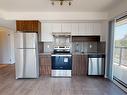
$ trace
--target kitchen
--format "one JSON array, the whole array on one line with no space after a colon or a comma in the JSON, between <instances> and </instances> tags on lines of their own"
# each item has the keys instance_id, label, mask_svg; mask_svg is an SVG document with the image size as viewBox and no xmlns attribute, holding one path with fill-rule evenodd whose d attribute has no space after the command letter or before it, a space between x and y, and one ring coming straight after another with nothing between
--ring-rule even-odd
<instances>
[{"instance_id":1,"label":"kitchen","mask_svg":"<svg viewBox=\"0 0 127 95\"><path fill-rule=\"evenodd\" d=\"M22 95L44 95L42 94L51 95L104 95L102 94L111 95L126 95L126 89L118 85L118 82L126 88L126 78L121 78L122 74L112 72L112 67L114 67L118 70L117 66L112 65L110 60L114 59L112 55L114 51L112 46L114 41L112 38L111 25L110 21L116 16L121 13L115 14L112 13L116 10L114 8L108 13L100 11L96 11L92 8L90 8L96 12L86 12L84 7L85 12L81 12L83 10L79 8L80 11L78 12L72 12L77 10L75 6L76 0L69 2L69 6L62 0L59 7L56 2L51 0L50 5L46 7L47 12L22 12L12 12L8 13L0 10L0 14L3 14L3 17L0 16L0 53L0 63L2 63L0 66L0 83L3 85L0 87L1 95L13 95L17 94ZM127 22L121 22L121 18L116 19L115 26L120 25ZM33 6L29 6L28 10L32 10ZM57 12L48 12L49 8L53 7L49 10L55 11ZM68 8L70 7L71 12L68 12L66 8ZM58 12L58 8L65 11ZM119 2L116 3L122 8ZM121 2L123 7L125 3ZM112 4L116 4L115 0ZM20 5L19 8L23 9ZM120 14L123 16L126 14ZM112 73L116 75L111 75ZM6 89L2 91L5 87ZM64 10L65 6L67 6ZM114 61L118 62L117 60ZM122 88L123 90L119 89ZM5 20L2 19L5 18Z\"/></svg>"},{"instance_id":2,"label":"kitchen","mask_svg":"<svg viewBox=\"0 0 127 95\"><path fill-rule=\"evenodd\" d=\"M16 63L17 61L16 68L16 79L21 78L32 78L30 77L19 76L18 73L21 74L24 70L23 71L18 68L24 67L29 70L29 67L33 68L32 67L31 65L32 63L26 67L23 65L23 67L20 64L25 64L23 63L20 63L19 60L23 60L27 62L27 60L31 60L29 58L33 58L32 59L38 61L38 59L34 59L34 55L33 57L30 55L33 55L38 54L40 58L40 75L46 75L59 77L60 76L66 77L70 77L73 75L80 75L85 76L89 74L88 73L88 71L92 73L88 75L90 75L100 75L104 76L105 75L105 71L104 66L105 68L105 62L100 59L99 63L95 61L95 66L91 67L93 65L88 66L88 64L90 56L95 56L96 60L99 60L98 58L102 58L100 57L105 55L105 43L104 41L100 41L100 38L102 38L101 34L100 34L102 30L102 24L104 23L98 22L92 22L72 23L68 22L60 23L56 23L52 22L52 23L47 22L45 23L37 21L30 21L26 21L20 20L22 21L16 21L17 31L15 39L16 40L15 45L16 47L16 51L23 51L20 49L27 49L32 48L28 45L33 42L37 45L37 41L31 39L36 39L32 37L29 37L30 33L32 36L36 31L40 31L42 32L38 32L38 36L40 40L38 46L34 46L36 48L40 47L39 48L40 53L31 54L26 57L28 57L28 59L24 58L22 59L22 57L27 55L28 54L22 55L22 52L16 52ZM74 35L70 31L74 29L76 33L77 32L79 33ZM82 31L87 32L81 35L80 31ZM93 34L96 30L99 33ZM86 33L89 33L88 36L86 36ZM97 67L97 63L99 64L98 69ZM33 69L31 69L32 70L28 72L33 72ZM103 57L102 57L104 61L106 59ZM33 65L39 63L37 62L38 63L33 63ZM22 42L24 46L23 48L22 46ZM102 74L100 74L96 72L100 72ZM61 75L57 75L58 72ZM73 28L73 26L78 29ZM87 30L87 28L88 24L89 26ZM89 70L88 68L93 68ZM29 26L28 28L25 26ZM25 65L27 65L27 63L26 62ZM37 29L42 29L42 31L41 30Z\"/></svg>"},{"instance_id":3,"label":"kitchen","mask_svg":"<svg viewBox=\"0 0 127 95\"><path fill-rule=\"evenodd\" d=\"M40 51L44 51L40 54L42 55L40 61L42 62L43 74L45 75L44 71L43 60L48 60L49 57L49 59L50 60L46 63L50 64L49 67L46 64L47 68L48 72L51 72L50 67L51 69L51 61L50 59L51 55L54 51L54 42L52 41L56 41L55 37L53 37L56 35L66 37L70 34L70 40L69 44L70 48L70 51L73 56L72 57L72 63L73 67L72 71L73 75L87 75L87 67L88 66L84 65L88 63L84 61L88 59L87 58L88 53L94 54L100 53L105 54L105 42L103 41L100 42L100 36L99 36L102 29L101 28L101 23L91 22L81 22L83 23L76 22L78 23L70 22L66 22L62 23L58 22L57 23L51 22L45 22L47 23L43 23L42 27L43 27L42 39L43 43L39 43L41 44L45 45L44 46L43 50ZM74 66L74 64L76 65L77 62L74 61L81 60L85 62L79 62L80 64L78 64L78 68L76 68L77 66ZM90 29L83 30L85 26L85 25L89 25L91 27L87 27ZM85 33L81 35L78 30L86 32ZM97 31L98 33L97 32L94 36L94 31ZM90 33L88 35L87 37L86 34L86 33ZM47 57L45 56L49 56L48 57L47 59L43 59ZM57 33L53 35L52 37L52 33ZM59 39L62 37L57 37L59 41ZM70 32L74 30L74 33ZM83 60L82 59L82 57L84 57ZM49 37L48 38L48 39L45 38ZM66 41L64 42L63 40L64 44ZM51 73L49 73L50 76ZM60 31L62 32L57 32ZM92 34L93 36L90 35ZM63 43L62 44L65 46ZM79 68L81 67L82 67L83 68ZM77 71L80 70L82 71ZM83 36L84 34L85 36ZM62 42L61 40L60 42ZM78 57L76 56L80 56ZM75 59L77 58L77 60ZM87 30L89 31L86 31ZM48 33L49 32L51 33ZM101 37L102 39L102 36ZM104 47L101 47L102 46Z\"/></svg>"}]
</instances>

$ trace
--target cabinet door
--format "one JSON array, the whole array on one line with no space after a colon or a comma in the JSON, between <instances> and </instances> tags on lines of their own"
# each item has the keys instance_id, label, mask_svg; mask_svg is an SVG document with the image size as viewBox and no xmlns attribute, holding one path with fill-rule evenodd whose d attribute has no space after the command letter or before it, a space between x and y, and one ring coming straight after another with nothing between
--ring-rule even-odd
<instances>
[{"instance_id":1,"label":"cabinet door","mask_svg":"<svg viewBox=\"0 0 127 95\"><path fill-rule=\"evenodd\" d=\"M31 32L36 32L40 31L40 25L41 23L39 21L35 20L31 20L27 21L21 20L22 21L19 20L17 21L16 22L16 30L18 31Z\"/></svg>"},{"instance_id":2,"label":"cabinet door","mask_svg":"<svg viewBox=\"0 0 127 95\"><path fill-rule=\"evenodd\" d=\"M41 34L41 41L46 42L52 42L53 41L52 30L52 23L44 23L43 22L42 27L41 31L42 29Z\"/></svg>"},{"instance_id":3,"label":"cabinet door","mask_svg":"<svg viewBox=\"0 0 127 95\"><path fill-rule=\"evenodd\" d=\"M79 23L79 35L85 35L85 30L86 28L84 23Z\"/></svg>"},{"instance_id":4,"label":"cabinet door","mask_svg":"<svg viewBox=\"0 0 127 95\"><path fill-rule=\"evenodd\" d=\"M79 30L78 32L79 27L78 29L78 23L72 23L71 27L72 25L72 32L71 30L72 35L75 35L73 36L78 35L79 35Z\"/></svg>"},{"instance_id":5,"label":"cabinet door","mask_svg":"<svg viewBox=\"0 0 127 95\"><path fill-rule=\"evenodd\" d=\"M52 32L62 32L62 24L60 23L52 23L53 25Z\"/></svg>"},{"instance_id":6,"label":"cabinet door","mask_svg":"<svg viewBox=\"0 0 127 95\"><path fill-rule=\"evenodd\" d=\"M71 23L62 23L62 32L71 32L72 30Z\"/></svg>"},{"instance_id":7,"label":"cabinet door","mask_svg":"<svg viewBox=\"0 0 127 95\"><path fill-rule=\"evenodd\" d=\"M79 35L94 35L93 32L94 32L93 29L94 31L93 27L93 23L79 23Z\"/></svg>"},{"instance_id":8,"label":"cabinet door","mask_svg":"<svg viewBox=\"0 0 127 95\"><path fill-rule=\"evenodd\" d=\"M85 55L75 55L75 53L72 57L73 62L72 60L73 64L72 62L72 75L81 75L86 76L87 72L87 56Z\"/></svg>"},{"instance_id":9,"label":"cabinet door","mask_svg":"<svg viewBox=\"0 0 127 95\"><path fill-rule=\"evenodd\" d=\"M86 27L85 32L85 34L88 35L93 35L93 23L85 23L85 29Z\"/></svg>"},{"instance_id":10,"label":"cabinet door","mask_svg":"<svg viewBox=\"0 0 127 95\"><path fill-rule=\"evenodd\" d=\"M40 56L40 74L44 76L45 75L51 75L51 56L49 55L44 55Z\"/></svg>"},{"instance_id":11,"label":"cabinet door","mask_svg":"<svg viewBox=\"0 0 127 95\"><path fill-rule=\"evenodd\" d=\"M93 27L94 35L101 35L102 28L101 23L97 22L98 23L93 23Z\"/></svg>"}]
</instances>

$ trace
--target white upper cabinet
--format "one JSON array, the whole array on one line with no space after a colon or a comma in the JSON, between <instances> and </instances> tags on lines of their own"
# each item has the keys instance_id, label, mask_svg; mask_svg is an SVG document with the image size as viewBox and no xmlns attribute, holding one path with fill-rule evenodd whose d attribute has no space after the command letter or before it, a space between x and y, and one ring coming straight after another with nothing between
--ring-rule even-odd
<instances>
[{"instance_id":1,"label":"white upper cabinet","mask_svg":"<svg viewBox=\"0 0 127 95\"><path fill-rule=\"evenodd\" d=\"M93 35L93 29L94 31L93 27L93 23L79 23L79 35Z\"/></svg>"},{"instance_id":2,"label":"white upper cabinet","mask_svg":"<svg viewBox=\"0 0 127 95\"><path fill-rule=\"evenodd\" d=\"M52 32L62 32L62 24L60 23L52 23L53 27L52 25Z\"/></svg>"},{"instance_id":3,"label":"white upper cabinet","mask_svg":"<svg viewBox=\"0 0 127 95\"><path fill-rule=\"evenodd\" d=\"M85 31L86 35L94 35L94 33L93 29L94 31L93 27L93 23L86 23L86 33Z\"/></svg>"},{"instance_id":4,"label":"white upper cabinet","mask_svg":"<svg viewBox=\"0 0 127 95\"><path fill-rule=\"evenodd\" d=\"M52 42L53 41L52 30L52 23L44 23L40 25L42 25L41 29L42 27L41 32L41 41L46 42Z\"/></svg>"},{"instance_id":5,"label":"white upper cabinet","mask_svg":"<svg viewBox=\"0 0 127 95\"><path fill-rule=\"evenodd\" d=\"M85 24L83 23L79 23L79 27L78 31L79 29L78 35L85 35L86 29Z\"/></svg>"},{"instance_id":6,"label":"white upper cabinet","mask_svg":"<svg viewBox=\"0 0 127 95\"><path fill-rule=\"evenodd\" d=\"M53 23L53 28L52 32L71 32L71 23Z\"/></svg>"},{"instance_id":7,"label":"white upper cabinet","mask_svg":"<svg viewBox=\"0 0 127 95\"><path fill-rule=\"evenodd\" d=\"M72 23L71 27L72 25L72 29L70 30L72 30L71 34L74 36L79 35L79 26L78 28L79 24L77 23Z\"/></svg>"},{"instance_id":8,"label":"white upper cabinet","mask_svg":"<svg viewBox=\"0 0 127 95\"><path fill-rule=\"evenodd\" d=\"M102 30L102 26L101 25L103 24L99 23L93 23L93 29L94 33L93 31L94 35L100 35Z\"/></svg>"},{"instance_id":9,"label":"white upper cabinet","mask_svg":"<svg viewBox=\"0 0 127 95\"><path fill-rule=\"evenodd\" d=\"M45 22L47 23L43 23L41 29L42 27L41 40L41 41L48 42L54 41L53 40L52 32L71 32L72 36L84 36L93 35L91 36L96 35L100 35L102 40L103 38L103 33L104 29L102 29L103 23L99 22L64 22L66 23L62 22L63 23L57 22Z\"/></svg>"},{"instance_id":10,"label":"white upper cabinet","mask_svg":"<svg viewBox=\"0 0 127 95\"><path fill-rule=\"evenodd\" d=\"M72 24L70 23L62 23L62 32L72 32Z\"/></svg>"}]
</instances>

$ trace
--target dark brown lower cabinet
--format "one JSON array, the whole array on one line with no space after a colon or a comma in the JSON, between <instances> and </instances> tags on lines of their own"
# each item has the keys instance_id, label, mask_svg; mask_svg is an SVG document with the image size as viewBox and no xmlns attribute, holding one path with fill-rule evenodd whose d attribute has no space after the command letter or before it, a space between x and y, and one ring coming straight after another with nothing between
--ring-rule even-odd
<instances>
[{"instance_id":1,"label":"dark brown lower cabinet","mask_svg":"<svg viewBox=\"0 0 127 95\"><path fill-rule=\"evenodd\" d=\"M81 54L82 55L78 54L73 54L72 59L72 75L77 76L86 76L87 74L87 55Z\"/></svg>"},{"instance_id":2,"label":"dark brown lower cabinet","mask_svg":"<svg viewBox=\"0 0 127 95\"><path fill-rule=\"evenodd\" d=\"M51 75L51 55L41 55L40 58L40 75L44 76L45 75Z\"/></svg>"},{"instance_id":3,"label":"dark brown lower cabinet","mask_svg":"<svg viewBox=\"0 0 127 95\"><path fill-rule=\"evenodd\" d=\"M80 54L82 55L78 54L73 54L72 57L72 75L75 76L86 76L87 74L87 55ZM45 55L41 55L40 58L40 74L43 76L50 76L51 74L51 55L46 54L48 55L43 54Z\"/></svg>"}]
</instances>

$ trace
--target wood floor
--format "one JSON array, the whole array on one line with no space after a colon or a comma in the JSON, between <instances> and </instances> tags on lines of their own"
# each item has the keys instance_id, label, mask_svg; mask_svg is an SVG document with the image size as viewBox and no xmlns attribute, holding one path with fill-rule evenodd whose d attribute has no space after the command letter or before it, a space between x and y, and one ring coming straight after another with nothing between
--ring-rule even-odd
<instances>
[{"instance_id":1,"label":"wood floor","mask_svg":"<svg viewBox=\"0 0 127 95\"><path fill-rule=\"evenodd\" d=\"M57 78L45 77L41 77L38 79L23 79L17 80L15 79L14 70L14 66L12 65L8 65L6 66L0 66L0 95L127 95L127 94L120 89L115 85L113 83L106 79L93 77L77 77L77 76L70 78Z\"/></svg>"}]
</instances>

